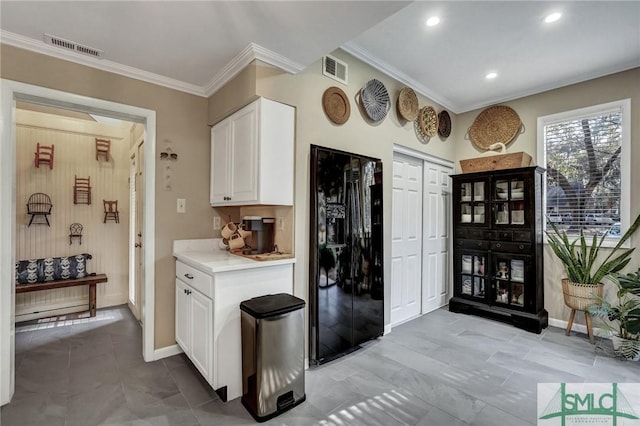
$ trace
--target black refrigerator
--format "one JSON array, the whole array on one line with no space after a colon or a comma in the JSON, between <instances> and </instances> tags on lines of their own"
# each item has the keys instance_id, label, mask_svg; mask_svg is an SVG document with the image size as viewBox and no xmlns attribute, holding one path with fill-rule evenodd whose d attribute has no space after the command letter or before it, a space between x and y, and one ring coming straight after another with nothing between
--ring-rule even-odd
<instances>
[{"instance_id":1,"label":"black refrigerator","mask_svg":"<svg viewBox=\"0 0 640 426\"><path fill-rule=\"evenodd\" d=\"M309 358L311 364L321 364L353 351L361 344L382 335L384 330L384 319L382 162L378 159L313 145L311 149L310 207L309 304Z\"/></svg>"}]
</instances>

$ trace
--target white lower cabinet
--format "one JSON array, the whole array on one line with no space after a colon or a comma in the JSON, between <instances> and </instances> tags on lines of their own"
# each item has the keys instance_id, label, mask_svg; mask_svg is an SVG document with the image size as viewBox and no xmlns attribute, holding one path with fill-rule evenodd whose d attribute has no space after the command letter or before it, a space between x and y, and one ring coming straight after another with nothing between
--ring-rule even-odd
<instances>
[{"instance_id":1,"label":"white lower cabinet","mask_svg":"<svg viewBox=\"0 0 640 426\"><path fill-rule=\"evenodd\" d=\"M213 380L212 374L213 354L213 300L207 297L189 285L176 278L176 341L210 385Z\"/></svg>"},{"instance_id":2,"label":"white lower cabinet","mask_svg":"<svg viewBox=\"0 0 640 426\"><path fill-rule=\"evenodd\" d=\"M176 264L176 341L207 381L224 401L235 399L242 395L242 353L240 315L239 305L242 301L263 295L281 293L293 294L293 264L268 265L266 261L264 266L245 269L212 273L208 275L178 260Z\"/></svg>"}]
</instances>

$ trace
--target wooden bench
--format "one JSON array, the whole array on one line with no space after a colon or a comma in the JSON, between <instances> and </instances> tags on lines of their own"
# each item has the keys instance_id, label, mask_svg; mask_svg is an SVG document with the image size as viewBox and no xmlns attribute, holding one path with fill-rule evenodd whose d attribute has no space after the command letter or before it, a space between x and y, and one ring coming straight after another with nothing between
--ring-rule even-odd
<instances>
[{"instance_id":1,"label":"wooden bench","mask_svg":"<svg viewBox=\"0 0 640 426\"><path fill-rule=\"evenodd\" d=\"M31 292L36 291L54 289L85 285L89 285L89 305L90 317L96 317L96 285L99 283L104 283L108 282L106 274L98 274L74 279L60 280L16 285L16 294Z\"/></svg>"}]
</instances>

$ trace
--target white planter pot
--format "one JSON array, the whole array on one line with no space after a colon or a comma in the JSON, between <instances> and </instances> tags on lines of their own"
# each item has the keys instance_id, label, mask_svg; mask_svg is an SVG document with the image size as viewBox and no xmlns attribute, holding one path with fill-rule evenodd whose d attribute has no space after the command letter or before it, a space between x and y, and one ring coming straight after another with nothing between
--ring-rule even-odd
<instances>
[{"instance_id":1,"label":"white planter pot","mask_svg":"<svg viewBox=\"0 0 640 426\"><path fill-rule=\"evenodd\" d=\"M634 357L627 357L623 352L624 346L636 344L640 348L640 341L624 339L616 335L612 336L611 335L611 339L615 353L629 360L634 361L640 361L640 349Z\"/></svg>"}]
</instances>

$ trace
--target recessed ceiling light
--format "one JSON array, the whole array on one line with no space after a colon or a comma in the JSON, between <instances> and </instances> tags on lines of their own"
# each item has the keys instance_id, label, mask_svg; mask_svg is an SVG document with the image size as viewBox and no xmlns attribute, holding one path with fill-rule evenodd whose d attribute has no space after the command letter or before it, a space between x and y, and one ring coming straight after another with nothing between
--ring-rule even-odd
<instances>
[{"instance_id":1,"label":"recessed ceiling light","mask_svg":"<svg viewBox=\"0 0 640 426\"><path fill-rule=\"evenodd\" d=\"M492 79L496 78L498 74L495 72L491 72L489 73L484 77L487 79Z\"/></svg>"},{"instance_id":2,"label":"recessed ceiling light","mask_svg":"<svg viewBox=\"0 0 640 426\"><path fill-rule=\"evenodd\" d=\"M561 13L557 12L547 15L544 20L546 24L547 23L551 23L556 21L560 19L562 15Z\"/></svg>"},{"instance_id":3,"label":"recessed ceiling light","mask_svg":"<svg viewBox=\"0 0 640 426\"><path fill-rule=\"evenodd\" d=\"M426 22L426 25L429 26L434 26L439 24L440 20L440 18L436 16L432 16L434 17L430 17Z\"/></svg>"}]
</instances>

